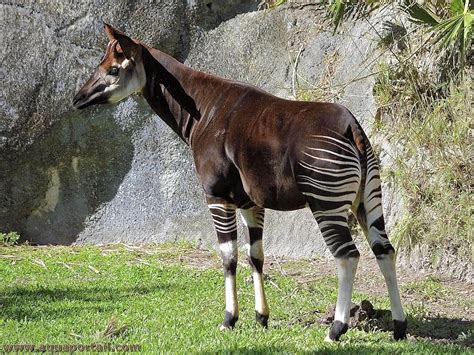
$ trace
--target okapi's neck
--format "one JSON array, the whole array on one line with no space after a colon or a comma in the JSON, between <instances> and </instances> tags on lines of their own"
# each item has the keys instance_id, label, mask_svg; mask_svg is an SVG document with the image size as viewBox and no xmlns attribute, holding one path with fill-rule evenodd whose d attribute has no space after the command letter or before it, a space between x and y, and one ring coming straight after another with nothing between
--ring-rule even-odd
<instances>
[{"instance_id":1,"label":"okapi's neck","mask_svg":"<svg viewBox=\"0 0 474 355\"><path fill-rule=\"evenodd\" d=\"M146 84L143 90L143 95L152 108L178 135L183 140L190 145L190 138L194 123L199 120L201 116L194 98L194 92L198 89L193 81L193 74L195 71L168 55L162 52L144 45L143 50L143 61L146 74Z\"/></svg>"}]
</instances>

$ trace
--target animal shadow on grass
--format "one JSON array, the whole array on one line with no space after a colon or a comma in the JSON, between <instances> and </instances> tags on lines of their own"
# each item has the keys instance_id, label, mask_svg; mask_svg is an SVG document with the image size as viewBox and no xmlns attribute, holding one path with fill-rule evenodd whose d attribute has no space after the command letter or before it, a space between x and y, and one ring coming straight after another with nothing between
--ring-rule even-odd
<instances>
[{"instance_id":1,"label":"animal shadow on grass","mask_svg":"<svg viewBox=\"0 0 474 355\"><path fill-rule=\"evenodd\" d=\"M64 287L36 288L32 289L21 287L7 288L0 296L0 319L12 319L20 321L26 318L32 320L48 317L58 318L69 317L83 311L106 311L113 308L115 304L126 301L136 295L144 295L163 291L168 289L172 286L164 284L153 284L145 286L119 287L102 287L98 286L90 287ZM75 301L78 303L63 302L65 301Z\"/></svg>"},{"instance_id":2,"label":"animal shadow on grass","mask_svg":"<svg viewBox=\"0 0 474 355\"><path fill-rule=\"evenodd\" d=\"M411 337L428 339L437 343L453 343L459 345L470 347L474 346L474 322L470 320L455 318L451 318L440 316L415 316L407 315L408 327L407 332ZM375 309L369 301L365 300L359 305L353 303L351 307L350 318L350 326L367 332L380 331L393 331L393 324L390 310L385 310ZM334 320L335 306L321 319L321 323L330 324Z\"/></svg>"}]
</instances>

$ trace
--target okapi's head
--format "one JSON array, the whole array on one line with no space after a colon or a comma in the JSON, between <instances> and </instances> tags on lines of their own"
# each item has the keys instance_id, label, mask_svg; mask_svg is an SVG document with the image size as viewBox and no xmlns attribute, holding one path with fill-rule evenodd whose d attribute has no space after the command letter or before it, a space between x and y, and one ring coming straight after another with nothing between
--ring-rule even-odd
<instances>
[{"instance_id":1,"label":"okapi's head","mask_svg":"<svg viewBox=\"0 0 474 355\"><path fill-rule=\"evenodd\" d=\"M117 102L136 92L140 92L144 88L146 81L145 71L142 60L142 49L141 45L137 43L123 33L104 23L104 29L109 40L105 54L101 62L93 74L75 96L73 100L74 108L82 109L91 105Z\"/></svg>"}]
</instances>

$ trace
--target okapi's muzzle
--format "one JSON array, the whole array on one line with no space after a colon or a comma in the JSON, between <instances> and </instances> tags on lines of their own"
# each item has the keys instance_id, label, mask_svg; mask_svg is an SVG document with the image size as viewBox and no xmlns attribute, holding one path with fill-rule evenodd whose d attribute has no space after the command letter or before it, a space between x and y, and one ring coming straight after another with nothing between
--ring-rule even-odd
<instances>
[{"instance_id":1,"label":"okapi's muzzle","mask_svg":"<svg viewBox=\"0 0 474 355\"><path fill-rule=\"evenodd\" d=\"M107 85L98 69L92 76L73 98L73 106L77 109L82 109L95 104L104 104L108 102L109 95L106 91Z\"/></svg>"}]
</instances>

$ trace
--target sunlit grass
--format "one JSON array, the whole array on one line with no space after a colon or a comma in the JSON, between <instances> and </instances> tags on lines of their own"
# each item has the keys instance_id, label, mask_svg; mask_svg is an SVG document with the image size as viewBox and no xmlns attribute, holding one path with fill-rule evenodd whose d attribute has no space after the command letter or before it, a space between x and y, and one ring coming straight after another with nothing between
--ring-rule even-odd
<instances>
[{"instance_id":1,"label":"sunlit grass","mask_svg":"<svg viewBox=\"0 0 474 355\"><path fill-rule=\"evenodd\" d=\"M271 309L270 329L264 331L254 322L253 287L246 280L251 270L241 267L238 276L240 319L234 331L219 332L218 327L224 316L223 277L221 270L217 266L196 267L180 258L186 246L173 247L154 246L134 249L119 246L111 248L85 247L0 247L0 273L2 280L0 292L0 344L92 344L140 344L143 351L194 352L246 351L255 352L284 352L307 351L326 353L394 353L430 352L441 353L468 351L464 348L451 345L437 345L424 341L393 342L389 332L367 332L351 329L340 344L327 344L323 340L328 328L319 321L323 314L336 300L336 278L322 275L319 279L303 284L288 276L273 272L265 284ZM388 302L385 297L376 302L377 307L388 308ZM212 265L219 261L203 259L198 263ZM354 298L358 302L368 296L358 292ZM208 254L210 259L215 259L216 255Z\"/></svg>"}]
</instances>

